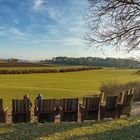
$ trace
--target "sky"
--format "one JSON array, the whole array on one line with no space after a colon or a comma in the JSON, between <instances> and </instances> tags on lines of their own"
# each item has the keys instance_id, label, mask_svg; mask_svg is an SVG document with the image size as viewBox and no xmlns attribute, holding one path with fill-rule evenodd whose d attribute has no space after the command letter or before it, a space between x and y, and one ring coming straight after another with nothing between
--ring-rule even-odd
<instances>
[{"instance_id":1,"label":"sky","mask_svg":"<svg viewBox=\"0 0 140 140\"><path fill-rule=\"evenodd\" d=\"M86 45L86 41L84 40L84 36L87 29L84 16L88 13L88 8L89 6L87 0L0 0L0 58L15 58L33 60L37 60L50 58L58 56L79 57L89 56L96 57L129 57L133 55L125 52L116 52L114 49L110 48L105 49L103 52L94 48L90 48Z\"/></svg>"}]
</instances>

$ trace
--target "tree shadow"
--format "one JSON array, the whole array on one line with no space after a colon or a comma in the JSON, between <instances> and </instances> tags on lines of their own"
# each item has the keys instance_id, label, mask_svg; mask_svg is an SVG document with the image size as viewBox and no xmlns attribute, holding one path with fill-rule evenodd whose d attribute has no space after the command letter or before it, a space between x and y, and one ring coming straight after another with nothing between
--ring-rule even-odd
<instances>
[{"instance_id":1,"label":"tree shadow","mask_svg":"<svg viewBox=\"0 0 140 140\"><path fill-rule=\"evenodd\" d=\"M66 140L140 140L140 123L137 124L128 126L116 129L115 129L108 131L101 132L93 134L87 134L89 133L85 134L76 136L74 136L67 138L63 139Z\"/></svg>"},{"instance_id":2,"label":"tree shadow","mask_svg":"<svg viewBox=\"0 0 140 140\"><path fill-rule=\"evenodd\" d=\"M57 134L60 134L60 138L59 136L58 139L61 138L64 140L139 140L140 138L140 122L134 123L136 124L130 124L132 123L128 122L129 126L122 126L124 125L120 123L120 127L119 128L119 123L117 127L113 127L113 128L109 125L108 127L108 121L106 122L102 122L82 123L56 123L40 124L36 123L24 124L14 124L4 125L0 125L0 131L2 130L4 131L0 132L0 140L36 140L45 137L46 139ZM105 129L102 131L98 131L100 126L105 126L105 128L111 127L110 129ZM115 121L112 121L112 126L115 124ZM90 130L90 132L88 128L92 129ZM78 131L81 131L79 134ZM66 132L67 134L66 136L65 134ZM97 128L97 132L96 130Z\"/></svg>"},{"instance_id":3,"label":"tree shadow","mask_svg":"<svg viewBox=\"0 0 140 140\"><path fill-rule=\"evenodd\" d=\"M51 136L56 133L61 133L77 128L83 127L89 125L89 122L88 124L86 123L55 123L42 124L36 123L30 123L28 124L14 124L4 125L0 125L0 131L3 130L5 131L1 133L0 134L0 140L18 140L34 140L38 138L45 137L51 135Z\"/></svg>"}]
</instances>

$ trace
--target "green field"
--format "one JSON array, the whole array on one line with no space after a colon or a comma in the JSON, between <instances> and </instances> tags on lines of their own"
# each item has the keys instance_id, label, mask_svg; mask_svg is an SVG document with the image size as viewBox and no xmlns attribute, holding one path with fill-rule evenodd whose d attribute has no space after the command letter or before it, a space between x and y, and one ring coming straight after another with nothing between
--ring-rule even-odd
<instances>
[{"instance_id":1,"label":"green field","mask_svg":"<svg viewBox=\"0 0 140 140\"><path fill-rule=\"evenodd\" d=\"M99 90L102 83L110 82L111 81L119 83L124 83L132 81L140 81L140 75L133 74L138 70L130 69L113 69L108 69L85 71L77 72L59 73L37 74L18 74L0 75L0 98L4 99L5 106L11 107L11 98L21 98L25 94L29 94L33 102L37 93L41 93L47 98L54 98L73 97L77 97L81 98L85 95L98 94ZM133 118L121 119L114 121L110 121L81 123L56 123L40 124L36 123L22 124L14 124L0 125L0 139L3 140L138 140L140 137L140 117Z\"/></svg>"},{"instance_id":2,"label":"green field","mask_svg":"<svg viewBox=\"0 0 140 140\"><path fill-rule=\"evenodd\" d=\"M14 98L21 98L25 94L29 94L32 100L33 101L38 93L41 93L45 96L43 97L52 98L75 97L80 97L80 98L85 95L97 94L102 83L112 81L120 83L125 83L129 81L140 81L140 76L133 74L138 70L130 69L102 69L104 70L99 70L83 71L79 72L59 73L38 74L24 74L18 75L20 74L10 75L0 75L0 98L3 98L5 106L7 106L11 107L11 99Z\"/></svg>"}]
</instances>

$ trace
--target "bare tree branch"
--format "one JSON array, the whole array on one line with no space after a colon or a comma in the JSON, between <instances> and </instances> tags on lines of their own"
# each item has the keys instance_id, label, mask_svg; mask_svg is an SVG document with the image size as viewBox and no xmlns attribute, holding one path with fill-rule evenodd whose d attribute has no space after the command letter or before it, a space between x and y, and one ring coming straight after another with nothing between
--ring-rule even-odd
<instances>
[{"instance_id":1,"label":"bare tree branch","mask_svg":"<svg viewBox=\"0 0 140 140\"><path fill-rule=\"evenodd\" d=\"M87 18L88 31L86 34L85 38L88 42L88 45L92 47L101 47L109 45L112 45L118 49L120 48L124 48L129 52L133 50L138 49L140 46L140 0L88 0L91 6L90 7L90 13L88 19Z\"/></svg>"}]
</instances>

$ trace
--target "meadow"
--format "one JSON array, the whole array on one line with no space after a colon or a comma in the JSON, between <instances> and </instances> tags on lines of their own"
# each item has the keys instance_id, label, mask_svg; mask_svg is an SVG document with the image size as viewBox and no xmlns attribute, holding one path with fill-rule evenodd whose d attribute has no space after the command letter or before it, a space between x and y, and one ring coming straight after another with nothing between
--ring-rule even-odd
<instances>
[{"instance_id":1,"label":"meadow","mask_svg":"<svg viewBox=\"0 0 140 140\"><path fill-rule=\"evenodd\" d=\"M49 98L55 98L74 97L78 97L81 99L83 96L88 95L98 94L100 92L99 90L102 83L108 82L112 81L118 83L125 83L131 81L140 81L140 76L133 74L138 70L134 69L126 69L104 68L106 69L96 70L82 71L78 72L58 73L37 74L24 74L18 75L20 74L14 74L0 75L0 98L3 98L5 106L11 107L11 102L12 98L18 98L18 99L22 98L24 94L29 94L30 97L32 101L33 101L38 93L42 93L44 97Z\"/></svg>"},{"instance_id":2,"label":"meadow","mask_svg":"<svg viewBox=\"0 0 140 140\"><path fill-rule=\"evenodd\" d=\"M97 70L92 70L76 72L58 73L34 74L12 74L0 75L0 98L3 98L5 106L8 106L11 110L11 102L12 98L22 98L23 94L28 94L33 101L38 93L42 93L44 97L49 98L79 97L81 99L83 96L88 95L98 94L100 91L100 86L104 83L112 81L118 83L124 83L132 81L140 81L140 75L135 74L137 70L135 69L123 69L107 68ZM119 119L114 121L93 122L77 123L53 123L39 124L34 122L27 124L12 124L0 125L0 139L3 140L124 140L124 138L128 140L138 140L140 137L140 116L135 116L137 117L132 117L123 119ZM18 68L12 68L15 69L20 69Z\"/></svg>"}]
</instances>

